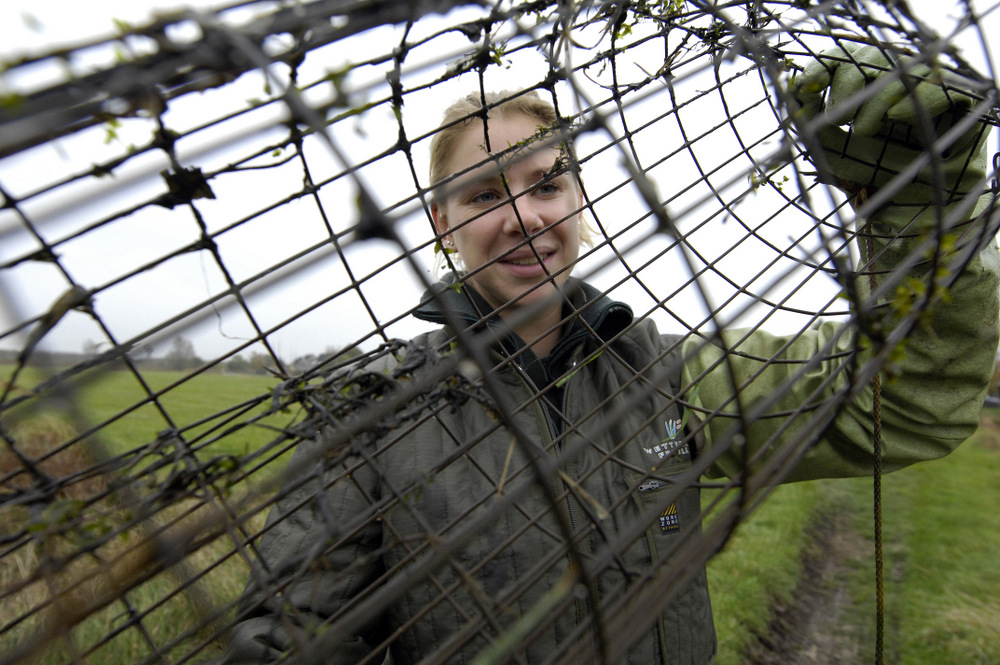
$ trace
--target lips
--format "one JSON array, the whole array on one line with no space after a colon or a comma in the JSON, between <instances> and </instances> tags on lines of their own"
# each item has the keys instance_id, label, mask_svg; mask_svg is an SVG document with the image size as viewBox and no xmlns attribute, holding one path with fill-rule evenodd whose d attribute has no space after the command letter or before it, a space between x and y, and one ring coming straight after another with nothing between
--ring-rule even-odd
<instances>
[{"instance_id":1,"label":"lips","mask_svg":"<svg viewBox=\"0 0 1000 665\"><path fill-rule=\"evenodd\" d=\"M538 259L533 254L532 256L515 259L508 258L501 261L503 263L507 263L512 265L523 266L534 265L538 263ZM552 254L541 254L542 262L544 262Z\"/></svg>"},{"instance_id":2,"label":"lips","mask_svg":"<svg viewBox=\"0 0 1000 665\"><path fill-rule=\"evenodd\" d=\"M546 274L545 267L556 254L556 250L538 248L537 255L529 249L516 251L498 260L498 264L502 266L510 274L518 278L538 278Z\"/></svg>"},{"instance_id":3,"label":"lips","mask_svg":"<svg viewBox=\"0 0 1000 665\"><path fill-rule=\"evenodd\" d=\"M503 257L498 262L516 266L529 266L538 265L540 256L542 264L555 254L555 250L547 249L538 249L534 252L530 250L524 251L517 251Z\"/></svg>"}]
</instances>

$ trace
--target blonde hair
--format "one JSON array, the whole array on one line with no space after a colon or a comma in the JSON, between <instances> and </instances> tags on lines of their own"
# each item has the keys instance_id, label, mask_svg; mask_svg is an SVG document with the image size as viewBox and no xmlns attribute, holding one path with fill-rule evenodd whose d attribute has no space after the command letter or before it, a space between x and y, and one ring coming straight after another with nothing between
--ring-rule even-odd
<instances>
[{"instance_id":1,"label":"blonde hair","mask_svg":"<svg viewBox=\"0 0 1000 665\"><path fill-rule=\"evenodd\" d=\"M534 89L519 94L508 91L469 94L457 100L448 107L438 130L432 138L430 146L429 175L432 188L451 175L448 171L449 163L456 145L474 120L482 120L484 116L495 119L517 115L522 115L537 119L542 128L552 128L558 124L559 118L553 105L540 97ZM581 220L580 229L581 244L593 247L593 231L587 220ZM563 147L569 151L573 148L568 142ZM432 201L437 200L437 194L432 192Z\"/></svg>"}]
</instances>

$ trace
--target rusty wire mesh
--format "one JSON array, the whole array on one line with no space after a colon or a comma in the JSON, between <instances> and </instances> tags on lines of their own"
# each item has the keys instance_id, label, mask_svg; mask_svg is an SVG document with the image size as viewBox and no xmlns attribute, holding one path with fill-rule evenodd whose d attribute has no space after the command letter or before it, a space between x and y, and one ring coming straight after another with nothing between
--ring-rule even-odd
<instances>
[{"instance_id":1,"label":"rusty wire mesh","mask_svg":"<svg viewBox=\"0 0 1000 665\"><path fill-rule=\"evenodd\" d=\"M617 460L639 430L665 418L665 404L693 407L688 385L668 395L664 378L678 362L674 347L650 366L637 366L611 341L599 341L577 367L605 352L634 377L546 442L521 427L547 393L520 400L499 378L490 338L472 324L439 349L403 341L436 327L411 318L424 291L448 271L429 209L428 146L448 102L469 92L535 90L554 103L574 144L596 242L582 251L573 273L677 338L713 341L718 330L766 328L790 336L829 319L853 331L869 304L849 286L863 269L844 198L820 182L802 147L816 137L789 131L788 80L815 54L847 42L892 44L938 59L942 66L975 82L981 111L996 104L995 76L979 14L963 5L945 30L899 2L504 2L303 0L299 2L242 2L204 12L182 10L143 25L120 25L117 37L6 58L0 112L0 291L3 357L0 663L189 663L217 659L233 625L265 605L300 629L292 657L320 663L341 635L370 632L375 663L417 623L451 611L427 662L459 662L457 653L479 652L486 662L532 662L533 644L582 604L591 616L555 641L544 662L618 662L775 483L786 477L844 403L857 397L890 356L890 345L861 364L853 353L833 358L831 377L850 377L836 393L785 415L798 426L767 458L714 485L716 518L702 531L694 525L644 570L624 561L713 461L735 445L764 407L739 405L731 434L698 457L629 525L618 521L631 496L624 485L597 496L588 484L589 445L613 437L600 463ZM313 539L283 571L258 555L267 512L285 496L313 499ZM382 566L318 626L294 604L291 590L321 575L352 576ZM489 431L444 431L435 457L404 447L425 428L465 408L491 416ZM531 530L543 531L547 549L506 587L491 579L512 541ZM380 488L354 515L324 504L319 486L363 485L364 476ZM436 487L474 476L466 504L446 523L435 521ZM248 578L264 590L255 606L236 606ZM899 330L917 325L929 298L909 312ZM422 528L405 532L394 527L401 514ZM422 607L404 621L397 606ZM387 473L409 455L412 468ZM629 466L638 482L656 478Z\"/></svg>"}]
</instances>

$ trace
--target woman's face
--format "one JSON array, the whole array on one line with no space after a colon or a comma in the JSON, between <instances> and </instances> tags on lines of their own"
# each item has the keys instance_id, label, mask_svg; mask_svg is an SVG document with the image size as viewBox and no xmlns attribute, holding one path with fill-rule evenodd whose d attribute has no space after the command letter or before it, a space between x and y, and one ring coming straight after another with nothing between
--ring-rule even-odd
<instances>
[{"instance_id":1,"label":"woman's face","mask_svg":"<svg viewBox=\"0 0 1000 665\"><path fill-rule=\"evenodd\" d=\"M516 306L524 306L550 296L568 280L570 268L579 256L582 194L574 174L565 169L560 151L552 147L532 150L508 164L502 175L496 161L491 161L449 183L447 199L431 207L439 233L449 233L476 290L495 308L517 299ZM494 152L501 152L537 133L541 121L522 113L488 120L490 144ZM447 173L459 173L487 159L481 120L469 123L449 159ZM540 287L527 294L528 290L541 283Z\"/></svg>"}]
</instances>

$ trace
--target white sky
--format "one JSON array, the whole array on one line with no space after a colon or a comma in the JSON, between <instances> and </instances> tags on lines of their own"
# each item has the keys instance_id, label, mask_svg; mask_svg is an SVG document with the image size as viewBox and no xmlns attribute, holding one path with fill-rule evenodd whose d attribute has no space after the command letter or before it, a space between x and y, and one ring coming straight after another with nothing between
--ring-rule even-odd
<instances>
[{"instance_id":1,"label":"white sky","mask_svg":"<svg viewBox=\"0 0 1000 665\"><path fill-rule=\"evenodd\" d=\"M0 1L0 60L63 45L74 46L98 35L115 35L115 19L139 25L156 12L181 7L210 9L227 3L203 1L105 0L98 4L70 0ZM203 251L172 260L169 266L138 275L99 293L96 306L119 343L225 288L220 271ZM190 215L153 207L87 234L88 240L64 244L61 255L75 279L89 288L112 284L118 276L192 240L193 222ZM243 280L325 237L316 223L315 207L301 201L219 236L219 249L235 280ZM117 207L145 200L164 191L158 172L167 165L153 157L132 163L96 191L90 186L55 215L42 199L29 213L46 220L45 232L55 239ZM31 191L60 169L68 172L120 152L122 143L150 135L147 121L124 122L117 141L80 143L71 138L0 162L0 184L14 192ZM284 359L343 345L374 326L360 299L346 296L299 319L272 337ZM302 167L255 172L248 171L212 182L217 201L198 201L210 231L222 228L263 205L256 193L267 192L266 203L301 188ZM279 325L348 281L343 264L331 259L262 296L253 306L263 328ZM48 266L29 265L13 276L0 277L0 328L7 331L13 321L43 313L65 288L65 281ZM272 123L274 118L265 113L180 141L179 155L202 153L193 162L208 171L247 154L251 140L236 140L249 131L260 142L255 123ZM263 96L262 77L249 75L222 90L187 96L170 105L169 126L179 131L193 128L214 115L206 109ZM422 290L412 272L400 266L364 287L367 299L379 308L375 316L383 323L412 307ZM222 356L254 334L245 317L228 311L185 332L203 358ZM436 126L445 103L475 87L475 80L467 78L408 99L405 121L410 137ZM390 145L396 136L392 117L373 117L336 137L353 162ZM398 158L361 174L384 205L393 203L415 187L404 162ZM85 340L104 341L104 335L86 315L73 312L45 339L48 347L79 352ZM397 30L388 27L345 49L330 48L325 65L333 68L369 54L385 53L400 37ZM347 250L350 270L375 269L398 253L393 247L372 242ZM954 25L953 3L930 0L910 0L912 8L942 34ZM634 219L641 206L634 191L626 189L598 206L600 218ZM584 173L589 189L600 193L621 176L613 154L606 165L598 161ZM429 232L425 214L416 208L398 226L411 244L425 241ZM661 262L640 275L660 285L684 282L684 269ZM517 87L532 64L491 69L494 88ZM752 276L757 268L754 247L740 247L726 268ZM697 293L690 289L671 300L671 309L696 317L704 308ZM337 170L336 157L318 148L310 156L314 181ZM640 286L634 282L616 293L641 313L652 305ZM335 212L352 197L348 187L325 187L328 209ZM39 86L58 74L40 68L30 81L0 79L0 86ZM983 67L982 48L968 31L958 38L971 60ZM389 335L406 338L427 326L408 320L389 328ZM633 268L655 254L658 245L648 242L628 256ZM0 240L0 259L8 259L27 238ZM662 190L672 185L673 172L666 166L650 173ZM435 39L435 48L470 49L470 41ZM415 158L421 179L426 168L426 145L415 145ZM608 287L620 270L592 275L595 281ZM0 235L18 226L10 214L0 217ZM4 348L18 348L24 335L0 340ZM423 274L431 279L430 253L423 253ZM384 71L356 74L378 84ZM816 307L833 292L830 286L808 305ZM677 324L666 312L659 312L662 328ZM105 50L93 54L95 65L114 56ZM206 152L207 140L222 135L222 145ZM672 212L684 210L691 200L680 199L671 205ZM650 160L657 155L655 144L638 141L639 150L648 145ZM717 158L725 174L726 150L704 158ZM633 119L657 111L639 106ZM592 138L590 150L607 139L606 135ZM794 219L781 232L796 233ZM598 258L576 271L585 275ZM416 53L406 62L419 62L422 54ZM416 31L434 23L419 21Z\"/></svg>"}]
</instances>

